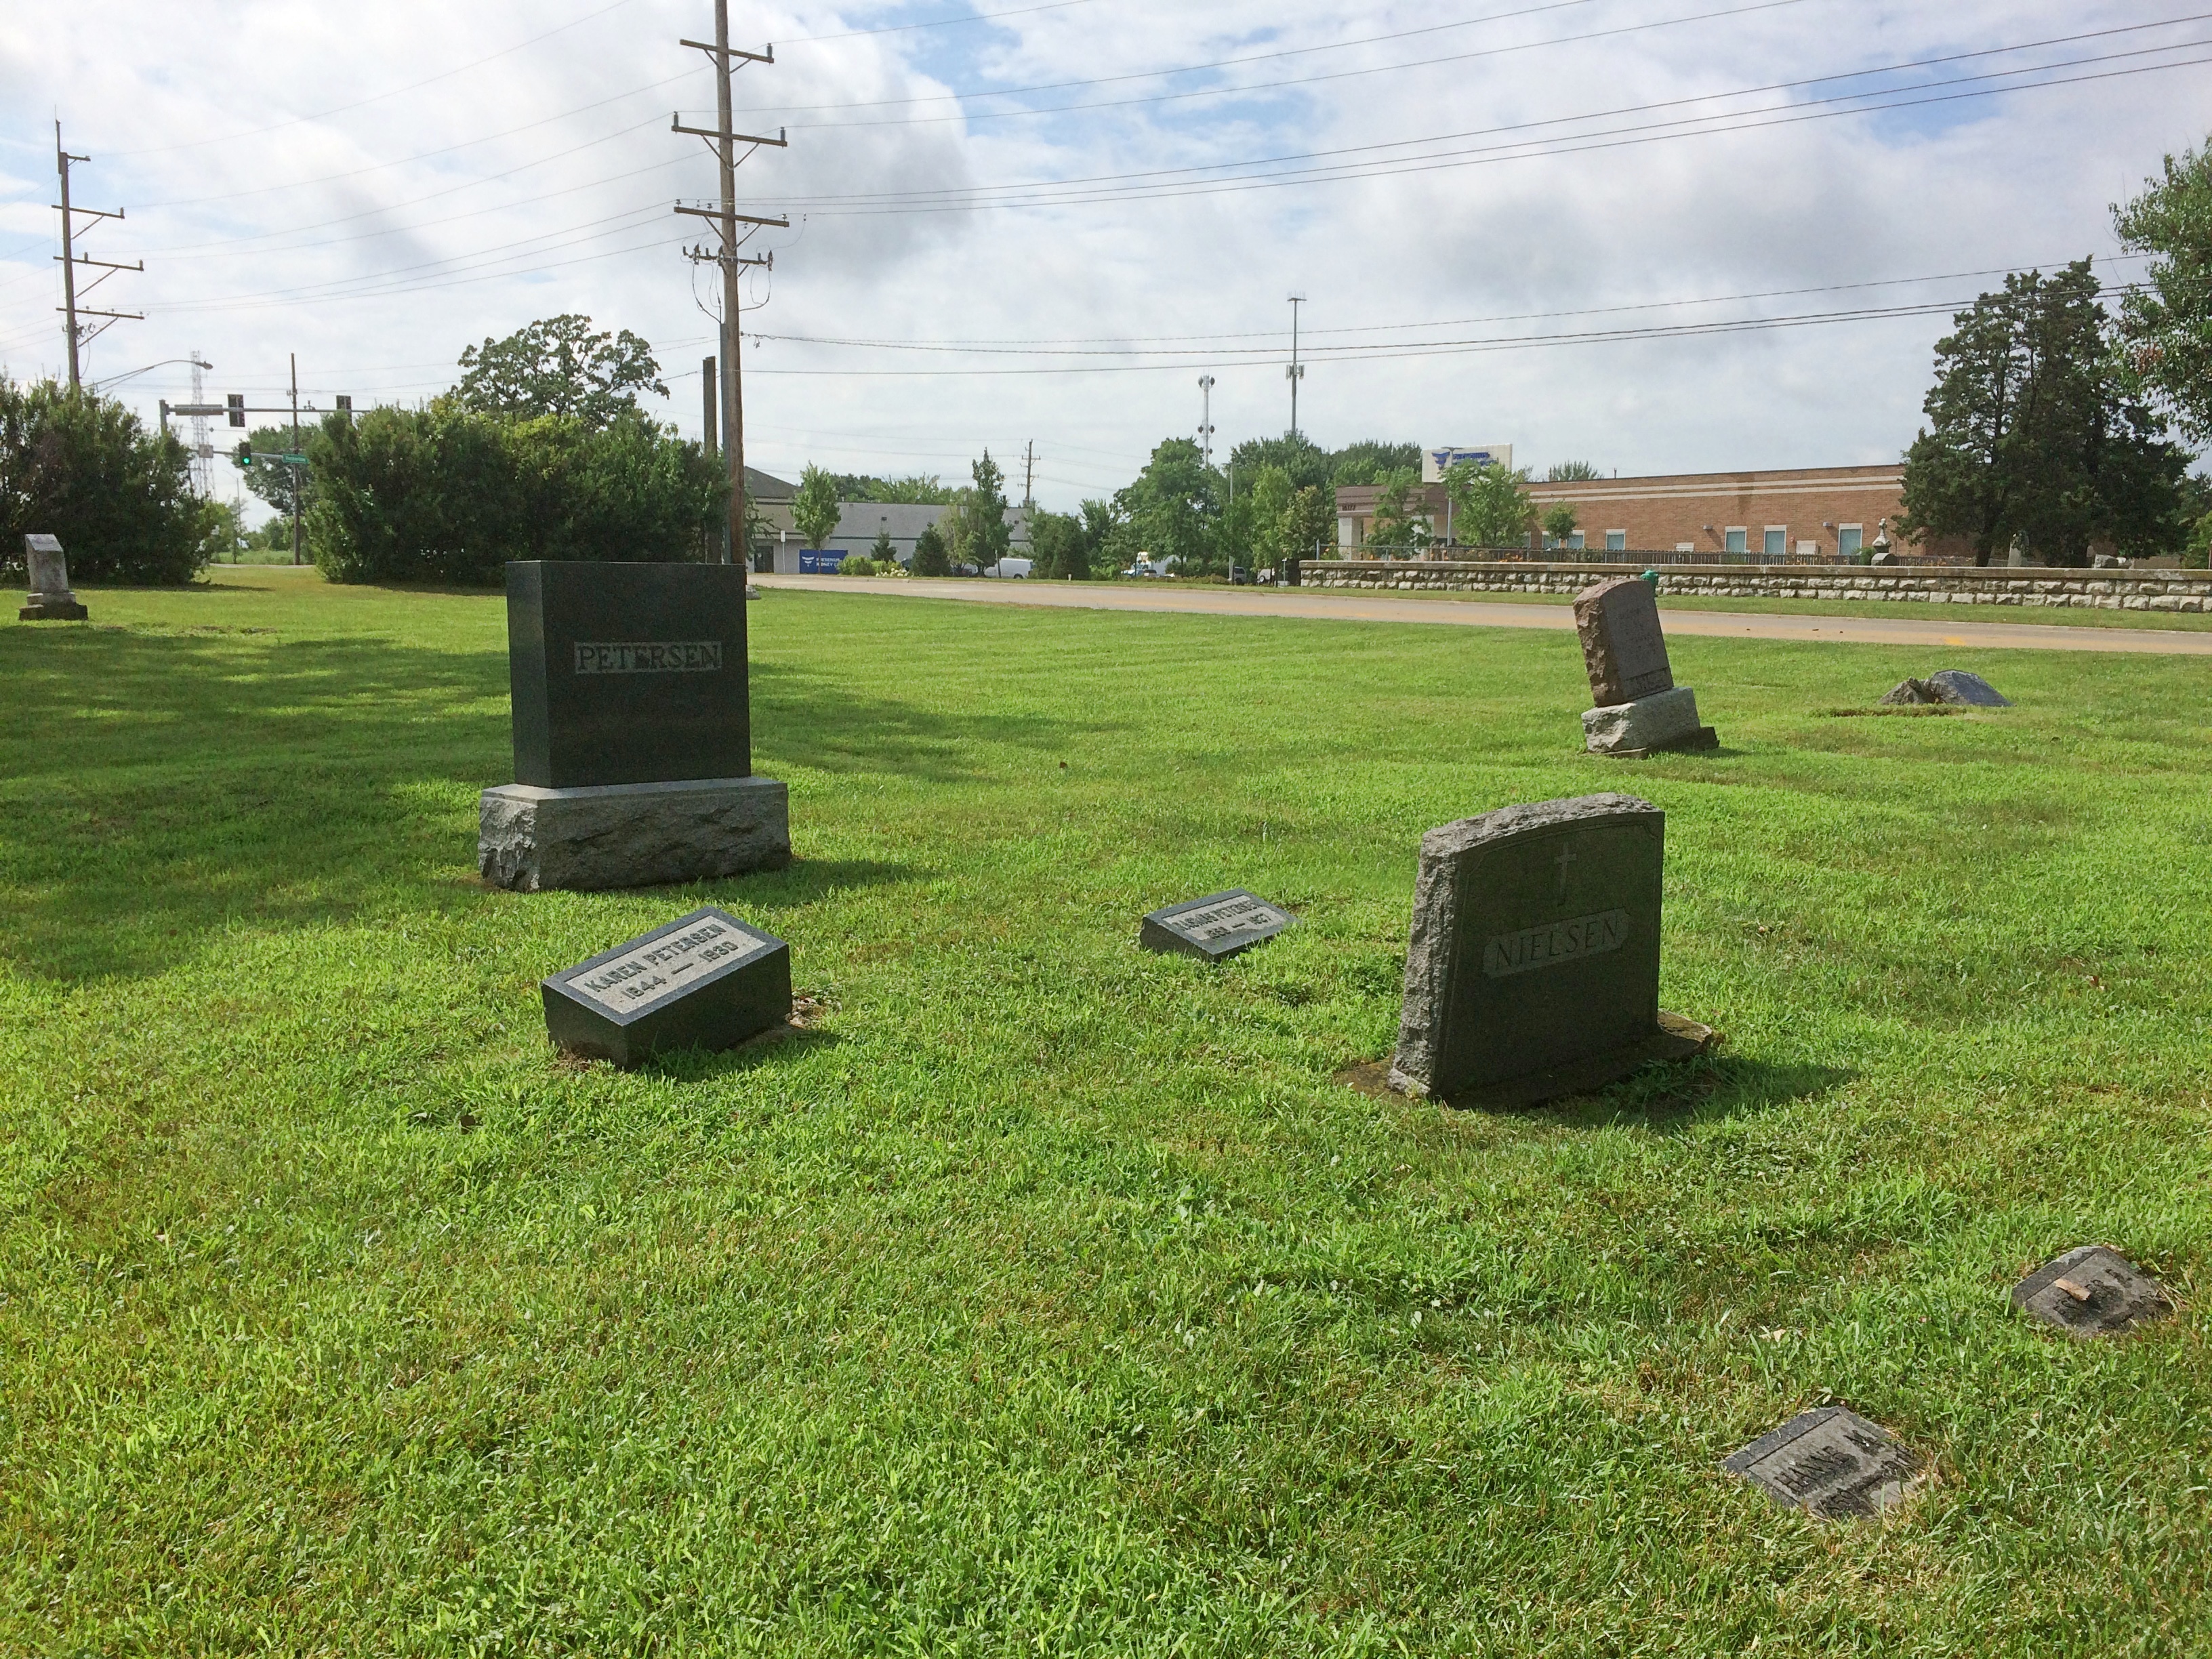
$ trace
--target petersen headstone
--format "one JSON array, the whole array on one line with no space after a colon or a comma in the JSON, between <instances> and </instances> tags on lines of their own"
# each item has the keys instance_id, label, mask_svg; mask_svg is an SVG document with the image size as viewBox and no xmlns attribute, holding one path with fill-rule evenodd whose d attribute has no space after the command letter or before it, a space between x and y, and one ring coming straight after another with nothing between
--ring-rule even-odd
<instances>
[{"instance_id":1,"label":"petersen headstone","mask_svg":"<svg viewBox=\"0 0 2212 1659\"><path fill-rule=\"evenodd\" d=\"M734 565L524 562L507 565L509 649L515 783L484 791L480 811L479 868L487 883L516 890L619 888L717 878L785 865L790 860L787 790L781 782L751 775L744 570Z\"/></svg>"},{"instance_id":2,"label":"petersen headstone","mask_svg":"<svg viewBox=\"0 0 2212 1659\"><path fill-rule=\"evenodd\" d=\"M1573 609L1595 705L1583 716L1588 750L1630 758L1661 750L1717 748L1717 734L1699 721L1693 690L1674 684L1656 601L1655 584L1638 577L1625 577L1594 585L1577 595Z\"/></svg>"},{"instance_id":3,"label":"petersen headstone","mask_svg":"<svg viewBox=\"0 0 2212 1659\"><path fill-rule=\"evenodd\" d=\"M1272 938L1295 923L1294 916L1245 890L1237 888L1150 912L1143 920L1138 941L1143 948L1158 952L1188 954L1209 962L1219 962Z\"/></svg>"},{"instance_id":4,"label":"petersen headstone","mask_svg":"<svg viewBox=\"0 0 2212 1659\"><path fill-rule=\"evenodd\" d=\"M87 620L88 610L78 601L70 586L64 552L59 539L51 534L26 534L24 540L29 592L26 605L19 609L19 621Z\"/></svg>"},{"instance_id":5,"label":"petersen headstone","mask_svg":"<svg viewBox=\"0 0 2212 1659\"><path fill-rule=\"evenodd\" d=\"M1687 1057L1711 1042L1711 1030L1659 1009L1664 812L1632 795L1602 794L1504 808L1428 831L1421 843L1399 1038L1389 1080L1397 1090L1466 1105L1517 1106L1602 1086L1651 1060Z\"/></svg>"},{"instance_id":6,"label":"petersen headstone","mask_svg":"<svg viewBox=\"0 0 2212 1659\"><path fill-rule=\"evenodd\" d=\"M1921 1461L1879 1425L1841 1406L1829 1406L1802 1413L1723 1462L1723 1469L1753 1480L1778 1503L1823 1518L1863 1517L1895 1506L1912 1492Z\"/></svg>"},{"instance_id":7,"label":"petersen headstone","mask_svg":"<svg viewBox=\"0 0 2212 1659\"><path fill-rule=\"evenodd\" d=\"M549 1036L562 1049L630 1068L659 1052L688 1048L717 1050L736 1046L787 1019L792 1006L790 952L787 944L714 907L707 907L541 981Z\"/></svg>"}]
</instances>

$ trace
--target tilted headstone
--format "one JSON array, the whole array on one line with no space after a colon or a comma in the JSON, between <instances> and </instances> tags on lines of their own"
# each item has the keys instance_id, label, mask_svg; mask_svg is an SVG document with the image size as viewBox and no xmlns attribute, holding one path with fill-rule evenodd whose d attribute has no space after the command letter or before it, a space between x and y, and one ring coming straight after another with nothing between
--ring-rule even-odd
<instances>
[{"instance_id":1,"label":"tilted headstone","mask_svg":"<svg viewBox=\"0 0 2212 1659\"><path fill-rule=\"evenodd\" d=\"M1664 750L1717 748L1717 734L1699 721L1693 690L1674 684L1656 605L1655 585L1638 577L1625 577L1594 585L1576 596L1574 612L1595 705L1583 715L1587 750L1628 758Z\"/></svg>"},{"instance_id":2,"label":"tilted headstone","mask_svg":"<svg viewBox=\"0 0 2212 1659\"><path fill-rule=\"evenodd\" d=\"M679 1048L726 1049L785 1022L792 1008L790 953L787 944L714 907L706 907L544 981L541 987L549 1035L564 1050L633 1068L656 1053Z\"/></svg>"},{"instance_id":3,"label":"tilted headstone","mask_svg":"<svg viewBox=\"0 0 2212 1659\"><path fill-rule=\"evenodd\" d=\"M1909 1497L1917 1485L1922 1461L1878 1425L1839 1405L1805 1412L1723 1462L1723 1469L1753 1480L1778 1503L1825 1519L1869 1516L1895 1506Z\"/></svg>"},{"instance_id":4,"label":"tilted headstone","mask_svg":"<svg viewBox=\"0 0 2212 1659\"><path fill-rule=\"evenodd\" d=\"M33 533L23 538L29 591L27 604L19 610L19 620L86 620L89 614L70 589L64 552L58 538L50 534Z\"/></svg>"},{"instance_id":5,"label":"tilted headstone","mask_svg":"<svg viewBox=\"0 0 2212 1659\"><path fill-rule=\"evenodd\" d=\"M1155 910L1144 917L1138 942L1143 948L1158 952L1189 954L1210 962L1220 962L1273 937L1295 923L1294 916L1245 890L1235 889Z\"/></svg>"},{"instance_id":6,"label":"tilted headstone","mask_svg":"<svg viewBox=\"0 0 2212 1659\"><path fill-rule=\"evenodd\" d=\"M745 571L726 565L525 562L507 566L515 784L485 790L480 806L479 870L489 883L518 890L618 888L716 878L786 865L790 860L787 789L779 781L751 775L745 621Z\"/></svg>"},{"instance_id":7,"label":"tilted headstone","mask_svg":"<svg viewBox=\"0 0 2212 1659\"><path fill-rule=\"evenodd\" d=\"M1399 1038L1389 1079L1396 1089L1465 1105L1520 1105L1599 1087L1652 1061L1698 1053L1711 1037L1710 1030L1659 1010L1664 814L1647 801L1621 794L1602 794L1506 807L1428 831L1421 844Z\"/></svg>"},{"instance_id":8,"label":"tilted headstone","mask_svg":"<svg viewBox=\"0 0 2212 1659\"><path fill-rule=\"evenodd\" d=\"M2087 1245L2071 1250L2029 1274L2011 1293L2013 1306L2083 1339L2118 1333L2172 1311L2161 1286L2118 1253L2104 1245Z\"/></svg>"}]
</instances>

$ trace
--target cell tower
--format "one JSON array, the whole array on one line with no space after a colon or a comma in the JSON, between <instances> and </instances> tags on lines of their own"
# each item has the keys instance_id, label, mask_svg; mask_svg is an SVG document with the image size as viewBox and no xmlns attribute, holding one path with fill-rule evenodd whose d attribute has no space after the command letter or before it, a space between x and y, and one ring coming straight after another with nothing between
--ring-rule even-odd
<instances>
[{"instance_id":1,"label":"cell tower","mask_svg":"<svg viewBox=\"0 0 2212 1659\"><path fill-rule=\"evenodd\" d=\"M191 477L193 492L203 499L212 498L211 459L213 453L205 413L195 412L191 417ZM202 359L198 347L189 352L191 362L191 403L197 411L206 408L204 380L204 370L210 366Z\"/></svg>"}]
</instances>

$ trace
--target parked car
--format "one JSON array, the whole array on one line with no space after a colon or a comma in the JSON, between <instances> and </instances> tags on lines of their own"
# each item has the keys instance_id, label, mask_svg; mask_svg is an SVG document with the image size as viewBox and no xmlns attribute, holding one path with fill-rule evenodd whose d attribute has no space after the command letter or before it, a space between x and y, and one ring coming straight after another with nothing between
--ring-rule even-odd
<instances>
[{"instance_id":1,"label":"parked car","mask_svg":"<svg viewBox=\"0 0 2212 1659\"><path fill-rule=\"evenodd\" d=\"M1000 559L985 574L998 579L1018 580L1030 578L1034 567L1034 562L1030 558L1009 556Z\"/></svg>"},{"instance_id":2,"label":"parked car","mask_svg":"<svg viewBox=\"0 0 2212 1659\"><path fill-rule=\"evenodd\" d=\"M1253 580L1251 572L1248 569L1232 563L1230 568L1228 580L1231 585L1250 585Z\"/></svg>"}]
</instances>

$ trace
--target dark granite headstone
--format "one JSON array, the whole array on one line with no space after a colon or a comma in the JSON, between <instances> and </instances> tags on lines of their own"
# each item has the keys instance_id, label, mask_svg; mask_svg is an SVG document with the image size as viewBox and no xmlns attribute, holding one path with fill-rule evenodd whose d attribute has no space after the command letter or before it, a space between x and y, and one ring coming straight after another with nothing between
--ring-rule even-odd
<instances>
[{"instance_id":1,"label":"dark granite headstone","mask_svg":"<svg viewBox=\"0 0 2212 1659\"><path fill-rule=\"evenodd\" d=\"M2073 1249L2027 1276L2012 1292L2011 1302L2017 1308L2082 1339L2113 1334L2166 1315L2171 1309L2160 1285L2107 1246L2090 1245Z\"/></svg>"},{"instance_id":2,"label":"dark granite headstone","mask_svg":"<svg viewBox=\"0 0 2212 1659\"><path fill-rule=\"evenodd\" d=\"M1142 947L1157 952L1188 954L1210 962L1218 962L1274 936L1296 922L1290 914L1241 888L1166 907L1146 915L1141 925L1139 943Z\"/></svg>"},{"instance_id":3,"label":"dark granite headstone","mask_svg":"<svg viewBox=\"0 0 2212 1659\"><path fill-rule=\"evenodd\" d=\"M735 1046L787 1019L792 1006L790 953L787 944L714 907L707 907L541 981L549 1036L564 1049L632 1068L658 1051L689 1048L718 1050Z\"/></svg>"},{"instance_id":4,"label":"dark granite headstone","mask_svg":"<svg viewBox=\"0 0 2212 1659\"><path fill-rule=\"evenodd\" d=\"M1634 796L1601 794L1505 808L1428 831L1421 844L1400 1034L1389 1080L1395 1088L1461 1104L1518 1105L1601 1086L1653 1060L1686 1057L1711 1040L1709 1030L1662 1013L1658 1006L1664 813Z\"/></svg>"},{"instance_id":5,"label":"dark granite headstone","mask_svg":"<svg viewBox=\"0 0 2212 1659\"><path fill-rule=\"evenodd\" d=\"M1963 705L1982 707L2012 707L2012 702L2000 694L1981 676L1962 671L1945 670L1929 676L1926 683L1940 701Z\"/></svg>"},{"instance_id":6,"label":"dark granite headstone","mask_svg":"<svg viewBox=\"0 0 2212 1659\"><path fill-rule=\"evenodd\" d=\"M525 562L507 566L515 782L551 789L741 778L750 775L744 570L735 565Z\"/></svg>"},{"instance_id":7,"label":"dark granite headstone","mask_svg":"<svg viewBox=\"0 0 2212 1659\"><path fill-rule=\"evenodd\" d=\"M1723 1469L1753 1480L1778 1502L1822 1518L1869 1516L1901 1503L1913 1490L1921 1462L1881 1426L1840 1406L1828 1406L1803 1413L1723 1461Z\"/></svg>"},{"instance_id":8,"label":"dark granite headstone","mask_svg":"<svg viewBox=\"0 0 2212 1659\"><path fill-rule=\"evenodd\" d=\"M1621 705L1674 687L1656 599L1656 585L1638 577L1624 577L1588 587L1577 595L1572 606L1596 707Z\"/></svg>"}]
</instances>

